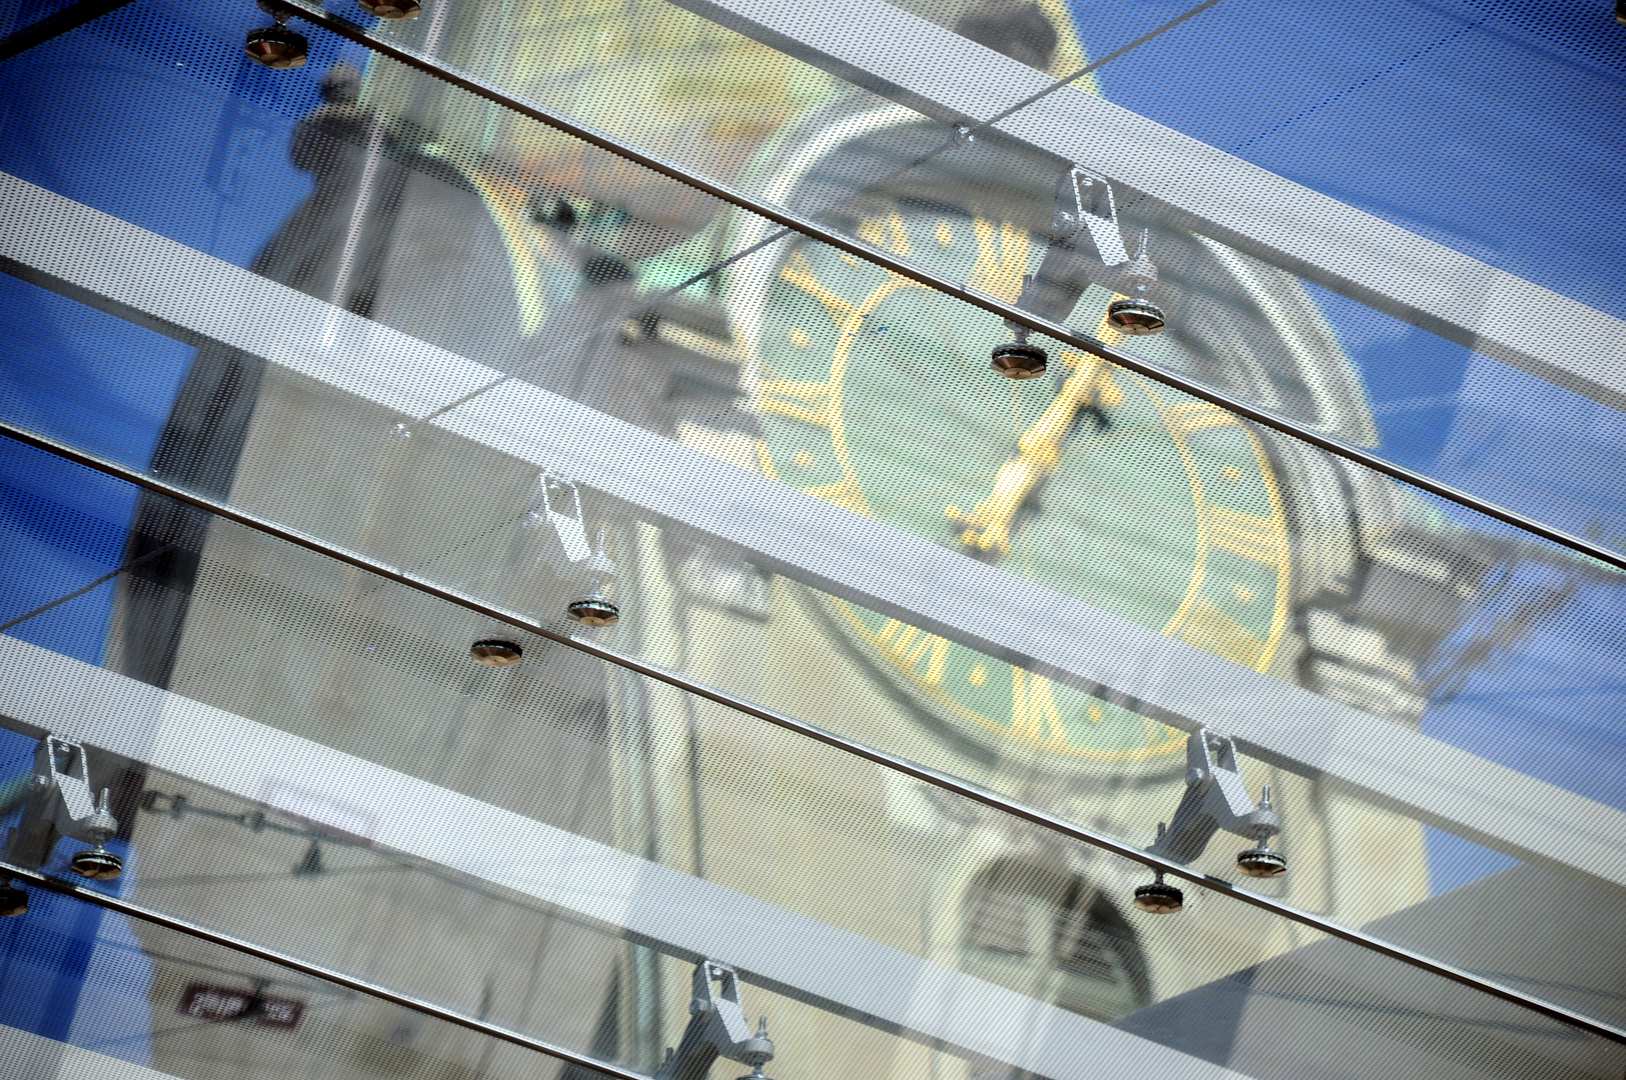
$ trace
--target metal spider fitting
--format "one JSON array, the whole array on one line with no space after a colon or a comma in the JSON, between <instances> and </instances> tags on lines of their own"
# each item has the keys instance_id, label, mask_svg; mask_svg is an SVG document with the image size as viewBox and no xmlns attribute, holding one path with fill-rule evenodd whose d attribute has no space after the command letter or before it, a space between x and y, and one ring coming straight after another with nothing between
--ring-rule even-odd
<instances>
[{"instance_id":1,"label":"metal spider fitting","mask_svg":"<svg viewBox=\"0 0 1626 1080\"><path fill-rule=\"evenodd\" d=\"M614 625L619 620L620 610L608 595L618 570L605 549L606 529L599 528L596 546L590 546L587 537L587 526L579 488L574 482L555 474L543 473L539 479L540 507L533 507L531 516L534 520L539 514L554 530L570 564L581 564L585 571L586 588L567 604L566 613L571 619L591 627Z\"/></svg>"},{"instance_id":2,"label":"metal spider fitting","mask_svg":"<svg viewBox=\"0 0 1626 1080\"><path fill-rule=\"evenodd\" d=\"M123 860L104 846L118 831L118 823L109 810L109 788L102 787L98 796L93 796L85 749L81 743L49 734L37 744L33 778L19 822L9 830L0 859L30 870L39 870L49 858L59 838L64 836L93 845L72 855L70 865L81 876L95 880L110 880L121 876ZM19 916L27 911L26 895L6 881L0 884L0 913Z\"/></svg>"},{"instance_id":3,"label":"metal spider fitting","mask_svg":"<svg viewBox=\"0 0 1626 1080\"><path fill-rule=\"evenodd\" d=\"M308 42L304 36L288 28L289 21L299 12L280 0L258 0L258 8L272 16L274 23L271 27L262 27L249 31L245 40L244 51L248 58L265 67L277 70L286 70L301 67L306 63L309 52Z\"/></svg>"},{"instance_id":4,"label":"metal spider fitting","mask_svg":"<svg viewBox=\"0 0 1626 1080\"><path fill-rule=\"evenodd\" d=\"M545 471L538 474L522 524L522 540L502 573L498 591L506 598L514 594L527 570L543 557L544 535L552 533L567 564L582 567L585 587L566 604L566 616L587 627L612 626L620 620L620 608L611 595L618 569L606 550L606 530L600 527L596 546L589 543L581 493L577 484L564 476ZM505 667L519 664L523 658L522 645L508 637L491 637L476 641L470 649L473 659L488 666Z\"/></svg>"},{"instance_id":5,"label":"metal spider fitting","mask_svg":"<svg viewBox=\"0 0 1626 1080\"><path fill-rule=\"evenodd\" d=\"M1146 296L1147 287L1157 281L1157 270L1147 254L1149 234L1143 230L1137 254L1131 259L1124 242L1109 181L1074 164L1062 177L1057 187L1050 243L1036 273L1025 276L1016 306L1055 323L1066 319L1092 281L1128 289L1129 293L1108 304L1107 321L1124 335L1144 335L1158 332L1166 325L1162 312ZM1007 320L1014 340L994 347L990 368L1000 375L1014 379L1032 379L1045 373L1048 358L1045 350L1028 342L1028 329Z\"/></svg>"},{"instance_id":6,"label":"metal spider fitting","mask_svg":"<svg viewBox=\"0 0 1626 1080\"><path fill-rule=\"evenodd\" d=\"M706 1080L712 1064L720 1056L752 1068L751 1074L738 1080L768 1080L761 1069L775 1054L775 1046L767 1034L765 1017L761 1018L753 1035L740 1000L738 975L732 967L710 960L702 960L693 972L693 989L690 1007L691 1018L676 1048L668 1048L665 1059L651 1080Z\"/></svg>"},{"instance_id":7,"label":"metal spider fitting","mask_svg":"<svg viewBox=\"0 0 1626 1080\"><path fill-rule=\"evenodd\" d=\"M1170 823L1160 825L1157 839L1146 851L1186 866L1202 854L1215 833L1222 829L1253 841L1253 846L1238 853L1236 861L1239 872L1255 878L1272 878L1287 872L1286 858L1268 846L1269 838L1281 832L1281 822L1273 806L1269 785L1263 787L1260 802L1254 804L1240 775L1233 739L1204 728L1189 736L1187 743L1188 767L1185 790ZM1160 872L1154 882L1135 889L1135 905L1143 911L1162 913L1176 912L1184 905L1181 890L1165 882Z\"/></svg>"}]
</instances>

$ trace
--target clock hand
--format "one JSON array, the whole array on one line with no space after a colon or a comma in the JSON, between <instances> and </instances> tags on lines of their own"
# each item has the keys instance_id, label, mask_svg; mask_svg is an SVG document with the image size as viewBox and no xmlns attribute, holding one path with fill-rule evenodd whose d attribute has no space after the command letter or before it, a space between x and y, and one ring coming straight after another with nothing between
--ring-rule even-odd
<instances>
[{"instance_id":1,"label":"clock hand","mask_svg":"<svg viewBox=\"0 0 1626 1080\"><path fill-rule=\"evenodd\" d=\"M1015 516L1037 487L1059 465L1063 441L1080 409L1091 413L1102 430L1107 423L1101 406L1117 404L1123 394L1111 381L1111 369L1096 357L1081 358L1077 371L1067 379L1054 401L1018 441L1018 456L1004 463L996 476L992 492L968 514L952 504L944 509L949 519L964 528L960 535L961 542L983 551L1008 552Z\"/></svg>"}]
</instances>

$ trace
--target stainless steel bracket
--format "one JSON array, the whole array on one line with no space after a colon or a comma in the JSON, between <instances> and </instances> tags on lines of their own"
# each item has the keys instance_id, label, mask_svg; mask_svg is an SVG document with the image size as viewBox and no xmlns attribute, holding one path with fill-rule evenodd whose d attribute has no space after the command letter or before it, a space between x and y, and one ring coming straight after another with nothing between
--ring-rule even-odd
<instances>
[{"instance_id":1,"label":"stainless steel bracket","mask_svg":"<svg viewBox=\"0 0 1626 1080\"><path fill-rule=\"evenodd\" d=\"M774 1058L774 1046L766 1031L766 1017L761 1018L756 1033L752 1033L740 1000L738 975L732 967L707 959L698 964L693 975L693 993L690 1005L691 1018L676 1048L670 1048L652 1080L705 1080L714 1061L720 1056L752 1067L752 1077L762 1077L762 1066Z\"/></svg>"},{"instance_id":2,"label":"stainless steel bracket","mask_svg":"<svg viewBox=\"0 0 1626 1080\"><path fill-rule=\"evenodd\" d=\"M569 563L576 563L591 558L594 553L587 536L585 518L579 489L573 481L557 474L543 472L538 479L539 505L533 504L530 513L541 517L555 530ZM557 509L554 504L557 499L563 509Z\"/></svg>"},{"instance_id":3,"label":"stainless steel bracket","mask_svg":"<svg viewBox=\"0 0 1626 1080\"><path fill-rule=\"evenodd\" d=\"M1286 870L1285 860L1267 847L1266 840L1282 831L1280 819L1271 803L1269 787L1265 786L1260 802L1255 806L1241 777L1233 739L1203 727L1188 737L1186 789L1167 828L1161 825L1158 839L1147 851L1185 866L1202 854L1214 834L1221 829L1254 841L1255 846L1238 855L1238 868L1253 877L1275 877Z\"/></svg>"},{"instance_id":4,"label":"stainless steel bracket","mask_svg":"<svg viewBox=\"0 0 1626 1080\"><path fill-rule=\"evenodd\" d=\"M1057 183L1049 245L1037 271L1025 279L1015 306L1052 322L1067 320L1083 293L1094 282L1118 291L1131 262L1118 219L1112 187L1106 178L1073 164ZM1026 340L1027 329L1007 318L1006 325L1021 342Z\"/></svg>"},{"instance_id":5,"label":"stainless steel bracket","mask_svg":"<svg viewBox=\"0 0 1626 1080\"><path fill-rule=\"evenodd\" d=\"M1074 246L1081 232L1087 232L1101 263L1109 269L1130 261L1117 217L1112 187L1105 178L1074 165L1063 178L1058 188L1054 227L1057 240Z\"/></svg>"},{"instance_id":6,"label":"stainless steel bracket","mask_svg":"<svg viewBox=\"0 0 1626 1080\"><path fill-rule=\"evenodd\" d=\"M44 866L59 839L64 836L94 845L90 849L74 854L72 868L82 876L102 880L116 878L122 871L122 860L103 846L116 834L119 825L108 809L110 789L103 787L98 798L94 796L83 744L48 734L39 743L35 753L34 778L19 822L9 830L0 858L35 871Z\"/></svg>"}]
</instances>

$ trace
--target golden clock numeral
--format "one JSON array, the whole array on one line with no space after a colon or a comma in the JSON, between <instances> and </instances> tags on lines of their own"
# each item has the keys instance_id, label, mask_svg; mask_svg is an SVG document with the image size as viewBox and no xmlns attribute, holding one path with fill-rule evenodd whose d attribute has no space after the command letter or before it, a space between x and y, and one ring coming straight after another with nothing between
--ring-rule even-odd
<instances>
[{"instance_id":1,"label":"golden clock numeral","mask_svg":"<svg viewBox=\"0 0 1626 1080\"><path fill-rule=\"evenodd\" d=\"M874 246L885 249L904 255L912 254L910 236L900 215L894 211L886 219L874 218L864 219L856 231L859 237Z\"/></svg>"},{"instance_id":2,"label":"golden clock numeral","mask_svg":"<svg viewBox=\"0 0 1626 1080\"><path fill-rule=\"evenodd\" d=\"M1063 745L1068 742L1068 737L1052 692L1052 684L1041 676L1031 674L1020 668L1012 667L1012 734L1033 742Z\"/></svg>"},{"instance_id":3,"label":"golden clock numeral","mask_svg":"<svg viewBox=\"0 0 1626 1080\"><path fill-rule=\"evenodd\" d=\"M857 308L849 301L822 284L803 253L795 252L780 271L780 277L792 286L801 290L823 305L845 332L857 314Z\"/></svg>"},{"instance_id":4,"label":"golden clock numeral","mask_svg":"<svg viewBox=\"0 0 1626 1080\"><path fill-rule=\"evenodd\" d=\"M896 619L891 619L876 633L875 642L893 661L905 669L915 672L928 686L935 687L941 684L948 654L948 642L939 636L925 633Z\"/></svg>"},{"instance_id":5,"label":"golden clock numeral","mask_svg":"<svg viewBox=\"0 0 1626 1080\"><path fill-rule=\"evenodd\" d=\"M883 649L890 649L894 638L901 630L908 629L907 625L894 618L888 620L874 635L874 644Z\"/></svg>"},{"instance_id":6,"label":"golden clock numeral","mask_svg":"<svg viewBox=\"0 0 1626 1080\"><path fill-rule=\"evenodd\" d=\"M1148 717L1141 716L1142 724L1148 746L1153 746L1169 740L1176 734L1173 729Z\"/></svg>"},{"instance_id":7,"label":"golden clock numeral","mask_svg":"<svg viewBox=\"0 0 1626 1080\"><path fill-rule=\"evenodd\" d=\"M1286 560L1287 554L1284 537L1275 520L1234 510L1204 502L1199 509L1199 528L1204 538L1213 546L1273 568L1279 568Z\"/></svg>"},{"instance_id":8,"label":"golden clock numeral","mask_svg":"<svg viewBox=\"0 0 1626 1080\"><path fill-rule=\"evenodd\" d=\"M1197 599L1178 634L1187 643L1250 668L1257 668L1264 653L1266 643L1255 636L1245 627L1205 599Z\"/></svg>"},{"instance_id":9,"label":"golden clock numeral","mask_svg":"<svg viewBox=\"0 0 1626 1080\"><path fill-rule=\"evenodd\" d=\"M979 218L973 221L973 229L978 247L978 251L968 286L1012 304L1020 297L1023 276L1027 273L1030 256L1029 233L1007 222L1001 223L997 232L993 223Z\"/></svg>"},{"instance_id":10,"label":"golden clock numeral","mask_svg":"<svg viewBox=\"0 0 1626 1080\"><path fill-rule=\"evenodd\" d=\"M861 489L849 476L832 483L803 489L805 493L845 509L867 516L874 516Z\"/></svg>"},{"instance_id":11,"label":"golden clock numeral","mask_svg":"<svg viewBox=\"0 0 1626 1080\"><path fill-rule=\"evenodd\" d=\"M759 386L759 406L763 412L793 419L824 428L833 427L833 397L830 384L826 382L787 380L765 380Z\"/></svg>"},{"instance_id":12,"label":"golden clock numeral","mask_svg":"<svg viewBox=\"0 0 1626 1080\"><path fill-rule=\"evenodd\" d=\"M1177 437L1183 437L1205 429L1238 424L1237 416L1225 410L1205 402L1191 402L1174 407L1168 411L1167 420L1169 426Z\"/></svg>"}]
</instances>

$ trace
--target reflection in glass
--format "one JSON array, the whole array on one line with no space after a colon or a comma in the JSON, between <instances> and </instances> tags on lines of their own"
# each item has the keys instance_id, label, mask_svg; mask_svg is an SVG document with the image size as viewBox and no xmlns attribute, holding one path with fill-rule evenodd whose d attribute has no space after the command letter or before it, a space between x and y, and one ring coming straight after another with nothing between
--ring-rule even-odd
<instances>
[{"instance_id":1,"label":"reflection in glass","mask_svg":"<svg viewBox=\"0 0 1626 1080\"><path fill-rule=\"evenodd\" d=\"M404 69L359 55L344 64L318 32L310 69L275 87L214 68L176 76L150 43L199 35L135 7L117 26L130 69L178 80L176 117L254 116L265 132L249 154L248 124L165 172L133 169L119 139L85 139L43 183L194 245L230 176L253 213L225 217L219 231L256 273L361 318L471 359L1225 657L1408 725L1475 678L1495 682L1582 590L1613 588L1611 576L1479 524L1471 529L1393 485L1050 342L1049 376L1015 388L986 371L1000 321L819 244L794 238L650 307L651 295L766 234L769 226ZM1192 902L1203 922L1141 927L1126 900L1147 875L1072 851L1054 858L1008 822L811 753L676 692L531 639L507 669L485 669L469 656L491 627L144 495L135 510L112 620L86 621L104 666L276 729L979 977L1074 1014L1113 1019L1232 977L1305 943L1294 928ZM628 616L596 638L1144 845L1179 800L1184 738L1108 695L1083 692L752 565L750 555L587 490L577 519L603 525ZM558 529L536 527L536 468L227 346L205 343L164 383L147 363L154 338L105 347L100 314L10 282L51 318L16 335L28 350L55 357L60 335L102 366L61 365L50 386L80 433L126 416L92 392L104 370L141 389L153 473L503 603L559 619L585 585ZM252 830L257 805L296 806L310 789L274 775L226 795L179 776L155 789L145 884L191 910L431 991L478 1012L483 962L512 982L574 963L592 974L558 1012L520 1009L506 982L492 996L580 1047L609 1031L648 1069L686 1008L680 962L610 926L577 927L553 909L514 917L538 952L517 951L482 893L414 866L410 888L334 885L410 872L312 826ZM784 58L785 82L733 127L719 105L706 137L730 141L741 181L866 239L1014 302L1048 255L1059 163L989 136L879 187L872 181L942 144L941 125L825 81L804 85ZM1299 283L1123 201L1123 236L1149 231L1168 326L1145 355L1356 442L1371 442L1374 424L1357 371ZM1274 786L1294 873L1260 889L1353 926L1420 907L1432 891L1422 826L1402 810L1366 804L1327 780L1244 761L1251 787ZM1607 652L1569 633L1552 653L1558 674L1609 701ZM443 964L392 950L403 910L449 942L477 938ZM868 1027L820 1064L877 1071L868 1054L920 1066ZM1111 282L1085 288L1066 317L1110 342ZM118 205L90 177L146 175L146 205ZM628 119L683 141L685 103ZM1459 946L1426 912L1411 925L1424 950ZM804 1002L790 1035L848 1030ZM1551 971L1524 955L1496 973L1536 985ZM1599 988L1565 975L1556 989L1607 1010ZM631 61L593 69L596 80L656 76ZM465 47L414 23L426 51ZM9 417L35 423L34 400L17 391ZM1231 849L1198 868L1234 877ZM325 813L364 822L341 792ZM694 77L722 81L740 67L719 63ZM679 48L655 66L667 75L687 62ZM627 97L582 93L603 110Z\"/></svg>"}]
</instances>

